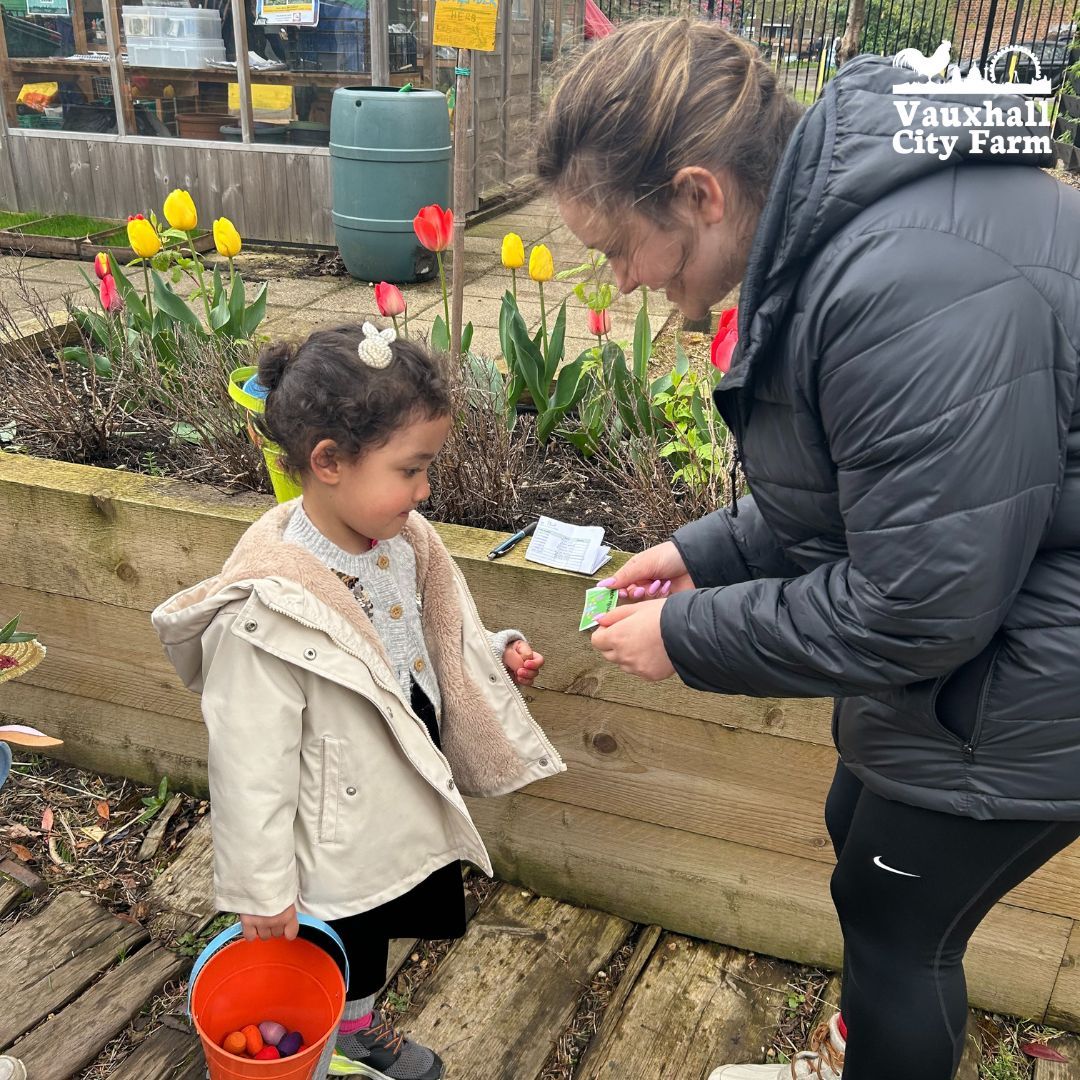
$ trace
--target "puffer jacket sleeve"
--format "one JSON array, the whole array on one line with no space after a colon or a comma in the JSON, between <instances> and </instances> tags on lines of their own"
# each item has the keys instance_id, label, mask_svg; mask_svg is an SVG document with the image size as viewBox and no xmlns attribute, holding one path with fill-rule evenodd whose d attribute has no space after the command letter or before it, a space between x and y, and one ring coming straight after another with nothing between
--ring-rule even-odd
<instances>
[{"instance_id":1,"label":"puffer jacket sleeve","mask_svg":"<svg viewBox=\"0 0 1080 1080\"><path fill-rule=\"evenodd\" d=\"M1067 414L1061 412L1055 387L1053 315L1032 283L998 256L952 234L906 229L863 236L821 270L804 327L808 393L816 399L835 468L849 556L797 577L774 578L677 594L664 607L660 626L666 649L680 677L694 688L751 695L846 696L904 685L948 673L983 650L999 627L1029 568L1054 507Z\"/></svg>"},{"instance_id":2,"label":"puffer jacket sleeve","mask_svg":"<svg viewBox=\"0 0 1080 1080\"><path fill-rule=\"evenodd\" d=\"M202 713L209 732L209 763L216 904L223 910L263 916L277 915L297 900L298 886L293 830L299 796L302 718L306 700L288 665L245 641L234 632L236 614L221 613L203 635L204 677Z\"/></svg>"},{"instance_id":3,"label":"puffer jacket sleeve","mask_svg":"<svg viewBox=\"0 0 1080 1080\"><path fill-rule=\"evenodd\" d=\"M752 496L748 495L738 500L738 512L735 516L725 507L679 529L672 538L682 557L692 580L698 588L732 584L763 577L787 576L798 572L781 547L773 532L763 518Z\"/></svg>"}]
</instances>

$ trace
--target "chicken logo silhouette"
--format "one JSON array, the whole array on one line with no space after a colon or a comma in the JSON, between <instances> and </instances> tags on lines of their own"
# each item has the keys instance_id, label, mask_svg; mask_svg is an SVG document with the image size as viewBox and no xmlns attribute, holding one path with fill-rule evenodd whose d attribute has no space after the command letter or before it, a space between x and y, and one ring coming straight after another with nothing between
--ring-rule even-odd
<instances>
[{"instance_id":1,"label":"chicken logo silhouette","mask_svg":"<svg viewBox=\"0 0 1080 1080\"><path fill-rule=\"evenodd\" d=\"M1051 157L1052 116L1051 80L1043 76L1038 58L1024 45L1010 45L998 50L989 59L983 71L974 62L965 74L952 60L952 42L945 40L928 56L916 48L901 49L892 60L895 70L913 73L915 78L893 84L894 103L902 127L893 136L893 150L899 154L933 155L944 162L959 150L973 155L1011 156L1036 154ZM1012 81L1017 71L1031 69L1035 77L1029 82ZM994 97L1007 94L1014 100L997 102ZM962 103L964 97L978 97L983 100Z\"/></svg>"},{"instance_id":2,"label":"chicken logo silhouette","mask_svg":"<svg viewBox=\"0 0 1080 1080\"><path fill-rule=\"evenodd\" d=\"M1043 76L1039 58L1024 45L1009 45L1000 49L988 59L984 72L976 63L972 63L968 72L963 75L959 66L951 62L952 43L944 39L940 46L928 57L917 48L904 48L893 57L893 66L901 70L907 69L916 73L921 79L893 85L893 93L904 95L991 95L995 94L1028 95L1051 95L1051 80ZM1028 83L1012 81L997 82L997 73L1002 71L1010 78L1022 57L1031 63L1035 78Z\"/></svg>"}]
</instances>

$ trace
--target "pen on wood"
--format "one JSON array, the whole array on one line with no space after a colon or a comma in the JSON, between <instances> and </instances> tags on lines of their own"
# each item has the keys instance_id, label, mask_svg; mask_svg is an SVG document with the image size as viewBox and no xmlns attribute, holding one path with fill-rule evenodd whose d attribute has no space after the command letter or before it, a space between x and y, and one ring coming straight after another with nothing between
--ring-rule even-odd
<instances>
[{"instance_id":1,"label":"pen on wood","mask_svg":"<svg viewBox=\"0 0 1080 1080\"><path fill-rule=\"evenodd\" d=\"M533 534L537 526L537 521L530 524L502 542L489 552L487 556L488 560L494 560L506 554L523 539Z\"/></svg>"}]
</instances>

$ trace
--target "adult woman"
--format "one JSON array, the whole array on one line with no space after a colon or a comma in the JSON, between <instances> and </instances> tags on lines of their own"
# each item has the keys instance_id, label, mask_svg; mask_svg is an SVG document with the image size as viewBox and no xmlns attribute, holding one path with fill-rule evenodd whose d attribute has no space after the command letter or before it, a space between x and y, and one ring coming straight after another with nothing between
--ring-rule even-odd
<instances>
[{"instance_id":1,"label":"adult woman","mask_svg":"<svg viewBox=\"0 0 1080 1080\"><path fill-rule=\"evenodd\" d=\"M661 287L688 317L701 318L740 280L739 348L715 398L738 443L750 494L630 561L612 582L641 599L652 581L672 579L672 593L607 615L592 642L605 657L645 679L678 675L690 686L721 693L837 697L833 731L841 758L825 814L838 859L832 891L846 942L842 1013L789 1074L853 1080L949 1080L960 1058L967 1012L962 959L968 938L993 903L1080 834L1080 470L1077 345L1080 333L1080 197L1034 167L1039 159L986 154L994 115L977 131L960 127L950 153L906 153L905 124L929 135L931 97L916 97L916 123L892 84L910 80L876 57L859 57L842 69L802 119L750 44L710 24L673 21L627 27L597 45L564 80L550 105L538 144L538 173L554 191L566 223L585 244L608 253L621 288ZM789 1065L718 1067L714 1080L787 1077Z\"/></svg>"}]
</instances>

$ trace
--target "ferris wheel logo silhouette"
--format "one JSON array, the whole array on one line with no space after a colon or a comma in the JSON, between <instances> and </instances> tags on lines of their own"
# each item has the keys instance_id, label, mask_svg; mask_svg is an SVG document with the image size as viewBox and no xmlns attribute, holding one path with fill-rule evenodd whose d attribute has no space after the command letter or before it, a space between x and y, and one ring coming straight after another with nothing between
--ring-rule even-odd
<instances>
[{"instance_id":1,"label":"ferris wheel logo silhouette","mask_svg":"<svg viewBox=\"0 0 1080 1080\"><path fill-rule=\"evenodd\" d=\"M958 65L951 62L952 46L951 41L943 40L940 46L928 57L917 48L906 48L897 53L893 60L894 68L913 72L921 78L893 85L893 93L907 95L967 94L984 96L992 94L1029 95L1051 95L1051 80L1043 76L1039 57L1024 45L1009 45L1000 49L989 58L983 71L973 62L967 74L962 74ZM1011 81L1011 77L1019 68L1021 62L1033 72L1033 78L1030 82ZM1006 74L1006 81L997 82L999 70Z\"/></svg>"}]
</instances>

